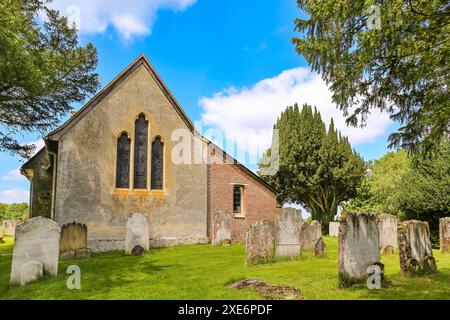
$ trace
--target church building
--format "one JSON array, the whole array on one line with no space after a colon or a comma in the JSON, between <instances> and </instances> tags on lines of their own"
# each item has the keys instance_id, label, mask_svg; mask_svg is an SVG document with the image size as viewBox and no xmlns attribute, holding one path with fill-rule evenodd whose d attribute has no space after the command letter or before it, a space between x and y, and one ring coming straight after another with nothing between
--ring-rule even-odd
<instances>
[{"instance_id":1,"label":"church building","mask_svg":"<svg viewBox=\"0 0 450 320\"><path fill-rule=\"evenodd\" d=\"M257 175L224 152L216 145L198 133L193 124L145 56L141 55L65 123L44 138L45 146L23 165L21 171L30 181L30 217L42 216L55 220L60 226L74 222L86 224L88 232L88 247L95 252L123 250L125 245L126 225L128 217L137 212L145 214L149 224L151 247L160 247L182 244L206 243L210 240L214 213L223 209L231 214L231 240L244 243L247 227L260 220L274 219L276 212L276 191ZM188 156L188 161L174 161L174 151L179 142L173 140L173 133L177 130L188 134L192 140L192 146L199 146L202 154L206 154L207 161L197 161L194 152Z\"/></svg>"}]
</instances>

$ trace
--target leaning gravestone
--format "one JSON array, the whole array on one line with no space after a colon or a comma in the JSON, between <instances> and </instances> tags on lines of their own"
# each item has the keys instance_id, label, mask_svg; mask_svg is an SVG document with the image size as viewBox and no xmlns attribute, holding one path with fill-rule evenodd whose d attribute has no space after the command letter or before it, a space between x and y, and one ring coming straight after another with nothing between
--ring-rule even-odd
<instances>
[{"instance_id":1,"label":"leaning gravestone","mask_svg":"<svg viewBox=\"0 0 450 320\"><path fill-rule=\"evenodd\" d=\"M61 260L79 258L77 259L90 258L90 251L87 247L87 226L83 224L74 222L65 225L61 227L60 250L60 256Z\"/></svg>"},{"instance_id":2,"label":"leaning gravestone","mask_svg":"<svg viewBox=\"0 0 450 320\"><path fill-rule=\"evenodd\" d=\"M339 231L339 227L340 223L338 222L330 222L329 225L329 236L334 237L338 237Z\"/></svg>"},{"instance_id":3,"label":"leaning gravestone","mask_svg":"<svg viewBox=\"0 0 450 320\"><path fill-rule=\"evenodd\" d=\"M445 253L450 252L450 217L440 218L440 223L439 227L440 233L440 246L441 252Z\"/></svg>"},{"instance_id":4,"label":"leaning gravestone","mask_svg":"<svg viewBox=\"0 0 450 320\"><path fill-rule=\"evenodd\" d=\"M314 251L315 244L317 243L322 236L322 232L321 225L318 221L315 220L310 223L306 221L303 222L301 226L301 233L300 237L301 241L301 250L304 251Z\"/></svg>"},{"instance_id":5,"label":"leaning gravestone","mask_svg":"<svg viewBox=\"0 0 450 320\"><path fill-rule=\"evenodd\" d=\"M345 288L357 283L365 282L367 278L368 268L374 265L383 266L380 262L380 245L376 214L368 213L348 213L339 228L338 247L338 252L339 286Z\"/></svg>"},{"instance_id":6,"label":"leaning gravestone","mask_svg":"<svg viewBox=\"0 0 450 320\"><path fill-rule=\"evenodd\" d=\"M324 256L326 253L326 246L324 240L323 242L323 237L321 237L315 242L314 247L312 252L313 254L313 256Z\"/></svg>"},{"instance_id":7,"label":"leaning gravestone","mask_svg":"<svg viewBox=\"0 0 450 320\"><path fill-rule=\"evenodd\" d=\"M246 265L255 264L269 262L273 261L274 257L275 245L275 221L265 220L264 221L260 221L254 224L248 228L246 236Z\"/></svg>"},{"instance_id":8,"label":"leaning gravestone","mask_svg":"<svg viewBox=\"0 0 450 320\"><path fill-rule=\"evenodd\" d=\"M435 260L432 254L432 249L429 226L427 222L415 220L412 220L403 222L398 225L398 244L400 263L401 275L430 274L436 272L436 265Z\"/></svg>"},{"instance_id":9,"label":"leaning gravestone","mask_svg":"<svg viewBox=\"0 0 450 320\"><path fill-rule=\"evenodd\" d=\"M212 234L212 245L214 246L231 245L231 216L229 212L222 210L220 210L214 214L214 220Z\"/></svg>"},{"instance_id":10,"label":"leaning gravestone","mask_svg":"<svg viewBox=\"0 0 450 320\"><path fill-rule=\"evenodd\" d=\"M278 256L292 258L299 256L301 248L300 236L302 219L300 210L292 208L282 208L280 213L277 217L275 222L276 226L276 236L275 234L276 244L275 255Z\"/></svg>"},{"instance_id":11,"label":"leaning gravestone","mask_svg":"<svg viewBox=\"0 0 450 320\"><path fill-rule=\"evenodd\" d=\"M27 270L37 270L36 263L43 264L43 273L47 274L51 276L56 276L58 272L60 231L60 228L57 223L49 219L42 217L34 217L18 225L15 230L15 239L13 252L13 256L10 281L11 285L18 285L27 282L29 277L34 280L33 275L27 275ZM30 261L35 261L23 269L21 268Z\"/></svg>"},{"instance_id":12,"label":"leaning gravestone","mask_svg":"<svg viewBox=\"0 0 450 320\"><path fill-rule=\"evenodd\" d=\"M140 213L134 213L127 221L126 230L125 253L128 255L142 255L149 250L149 224L146 216Z\"/></svg>"},{"instance_id":13,"label":"leaning gravestone","mask_svg":"<svg viewBox=\"0 0 450 320\"><path fill-rule=\"evenodd\" d=\"M398 220L396 216L388 214L378 214L377 219L378 227L380 235L380 253L383 255L387 255L392 254L396 251L397 247L397 230Z\"/></svg>"}]
</instances>

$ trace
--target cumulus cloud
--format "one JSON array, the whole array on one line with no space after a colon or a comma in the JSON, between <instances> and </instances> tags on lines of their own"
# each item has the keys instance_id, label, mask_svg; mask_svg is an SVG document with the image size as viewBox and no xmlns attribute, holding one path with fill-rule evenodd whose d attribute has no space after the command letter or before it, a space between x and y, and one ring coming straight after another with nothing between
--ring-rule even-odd
<instances>
[{"instance_id":1,"label":"cumulus cloud","mask_svg":"<svg viewBox=\"0 0 450 320\"><path fill-rule=\"evenodd\" d=\"M388 114L375 110L369 115L366 127L362 128L348 127L345 123L345 118L332 102L332 94L320 76L306 68L301 67L287 70L274 77L262 80L250 87L237 88L233 87L228 88L214 94L210 97L203 97L198 101L203 110L202 119L205 124L219 129L225 132L227 139L234 139L239 148L245 148L252 145L258 144L262 147L266 147L271 143L266 134L264 139L255 140L255 136L249 135L249 130L270 130L281 112L288 106L297 103L301 106L306 103L317 107L320 112L325 123L329 124L331 118L333 118L336 126L343 134L348 136L351 143L355 145L374 141L385 133L392 123Z\"/></svg>"},{"instance_id":2,"label":"cumulus cloud","mask_svg":"<svg viewBox=\"0 0 450 320\"><path fill-rule=\"evenodd\" d=\"M110 27L114 28L121 36L126 42L136 36L145 36L151 34L153 26L157 18L157 12L164 9L176 12L185 10L196 2L196 0L130 0L126 1L120 0L54 0L50 6L60 11L62 15L67 16L71 23L75 23L82 34L90 34L103 33Z\"/></svg>"},{"instance_id":3,"label":"cumulus cloud","mask_svg":"<svg viewBox=\"0 0 450 320\"><path fill-rule=\"evenodd\" d=\"M13 170L8 171L6 175L4 176L3 176L2 180L7 181L17 181L26 180L26 179L22 174L21 176L20 169L18 168Z\"/></svg>"},{"instance_id":4,"label":"cumulus cloud","mask_svg":"<svg viewBox=\"0 0 450 320\"><path fill-rule=\"evenodd\" d=\"M4 203L8 204L15 203L27 203L29 200L29 191L22 189L17 188L19 189L11 189L0 191L0 203Z\"/></svg>"}]
</instances>

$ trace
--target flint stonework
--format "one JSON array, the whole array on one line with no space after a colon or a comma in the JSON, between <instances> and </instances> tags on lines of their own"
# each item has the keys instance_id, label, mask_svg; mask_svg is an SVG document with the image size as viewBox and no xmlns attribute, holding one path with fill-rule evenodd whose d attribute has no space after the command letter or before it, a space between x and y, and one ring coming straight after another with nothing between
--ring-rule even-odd
<instances>
[{"instance_id":1,"label":"flint stonework","mask_svg":"<svg viewBox=\"0 0 450 320\"><path fill-rule=\"evenodd\" d=\"M339 222L330 222L329 225L329 236L334 237L338 237L339 231Z\"/></svg>"},{"instance_id":2,"label":"flint stonework","mask_svg":"<svg viewBox=\"0 0 450 320\"><path fill-rule=\"evenodd\" d=\"M212 245L214 246L231 245L231 216L229 212L222 210L220 210L214 214L214 220L212 234Z\"/></svg>"},{"instance_id":3,"label":"flint stonework","mask_svg":"<svg viewBox=\"0 0 450 320\"><path fill-rule=\"evenodd\" d=\"M348 213L344 221L340 223L338 242L338 259L339 283L340 287L348 287L356 283L360 283L366 281L368 267L375 264L380 264L380 244L379 233L376 214L368 213Z\"/></svg>"},{"instance_id":4,"label":"flint stonework","mask_svg":"<svg viewBox=\"0 0 450 320\"><path fill-rule=\"evenodd\" d=\"M292 208L283 208L280 213L277 217L275 222L276 224L276 245L275 254L276 256L292 258L299 256L301 248L300 236L302 219L300 210Z\"/></svg>"},{"instance_id":5,"label":"flint stonework","mask_svg":"<svg viewBox=\"0 0 450 320\"><path fill-rule=\"evenodd\" d=\"M249 227L247 231L246 238L246 265L255 264L269 262L273 261L274 257L275 245L275 222L270 220L264 220L256 223Z\"/></svg>"},{"instance_id":6,"label":"flint stonework","mask_svg":"<svg viewBox=\"0 0 450 320\"><path fill-rule=\"evenodd\" d=\"M140 255L149 250L149 224L146 216L140 213L135 213L130 217L128 218L127 223L126 229L127 229L126 235L125 248L125 253L128 255ZM138 246L142 249L137 248Z\"/></svg>"},{"instance_id":7,"label":"flint stonework","mask_svg":"<svg viewBox=\"0 0 450 320\"><path fill-rule=\"evenodd\" d=\"M450 217L440 218L439 231L440 229L440 249L442 253L446 253L450 252Z\"/></svg>"},{"instance_id":8,"label":"flint stonework","mask_svg":"<svg viewBox=\"0 0 450 320\"><path fill-rule=\"evenodd\" d=\"M60 228L57 223L49 219L42 217L34 217L16 226L15 238L11 271L11 276L10 281L11 285L20 285L21 271L22 266L30 261L34 261L42 264L44 273L52 276L56 276L58 272L60 231Z\"/></svg>"},{"instance_id":9,"label":"flint stonework","mask_svg":"<svg viewBox=\"0 0 450 320\"><path fill-rule=\"evenodd\" d=\"M381 254L386 255L392 254L396 251L397 247L397 230L398 220L396 216L388 214L377 214L377 220L380 236L380 250Z\"/></svg>"},{"instance_id":10,"label":"flint stonework","mask_svg":"<svg viewBox=\"0 0 450 320\"><path fill-rule=\"evenodd\" d=\"M424 221L412 220L403 222L398 225L398 244L400 263L401 275L411 275L430 274L436 272L436 265L435 260L432 254L432 247L430 237L430 232L428 223Z\"/></svg>"}]
</instances>

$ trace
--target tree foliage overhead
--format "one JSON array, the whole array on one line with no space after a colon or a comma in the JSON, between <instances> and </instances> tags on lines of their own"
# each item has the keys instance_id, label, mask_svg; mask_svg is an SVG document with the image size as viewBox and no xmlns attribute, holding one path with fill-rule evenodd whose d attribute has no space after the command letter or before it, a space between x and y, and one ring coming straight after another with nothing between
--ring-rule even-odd
<instances>
[{"instance_id":1,"label":"tree foliage overhead","mask_svg":"<svg viewBox=\"0 0 450 320\"><path fill-rule=\"evenodd\" d=\"M389 112L392 118L402 124L401 128L390 136L391 146L400 146L407 150L428 151L438 144L443 136L449 137L450 123L450 96L449 92L450 78L450 5L448 0L392 0L386 1L364 0L297 0L298 5L306 14L307 18L295 20L296 29L303 37L293 39L297 52L305 57L312 69L320 73L333 92L333 100L348 118L347 122L353 125L364 124L371 109L376 108Z\"/></svg>"},{"instance_id":2,"label":"tree foliage overhead","mask_svg":"<svg viewBox=\"0 0 450 320\"><path fill-rule=\"evenodd\" d=\"M365 170L364 162L352 149L348 139L335 130L333 120L327 130L319 112L306 104L301 111L297 105L293 105L282 112L274 128L279 130L279 170L274 176L262 176L279 191L278 201L282 203L294 203L302 205L310 211L314 219L324 222L329 222L336 213L339 204L353 196ZM265 153L266 157L271 155L270 149Z\"/></svg>"},{"instance_id":3,"label":"tree foliage overhead","mask_svg":"<svg viewBox=\"0 0 450 320\"><path fill-rule=\"evenodd\" d=\"M44 133L56 126L61 116L66 115L71 109L71 103L84 101L87 95L95 93L99 86L98 76L94 71L97 64L97 52L91 43L83 47L79 45L77 31L69 25L66 18L59 15L57 11L47 8L48 0L1 0L0 5L0 150L27 157L33 149L33 145L21 145L15 137L18 133L27 132ZM45 21L40 20L42 16L46 17Z\"/></svg>"}]
</instances>

